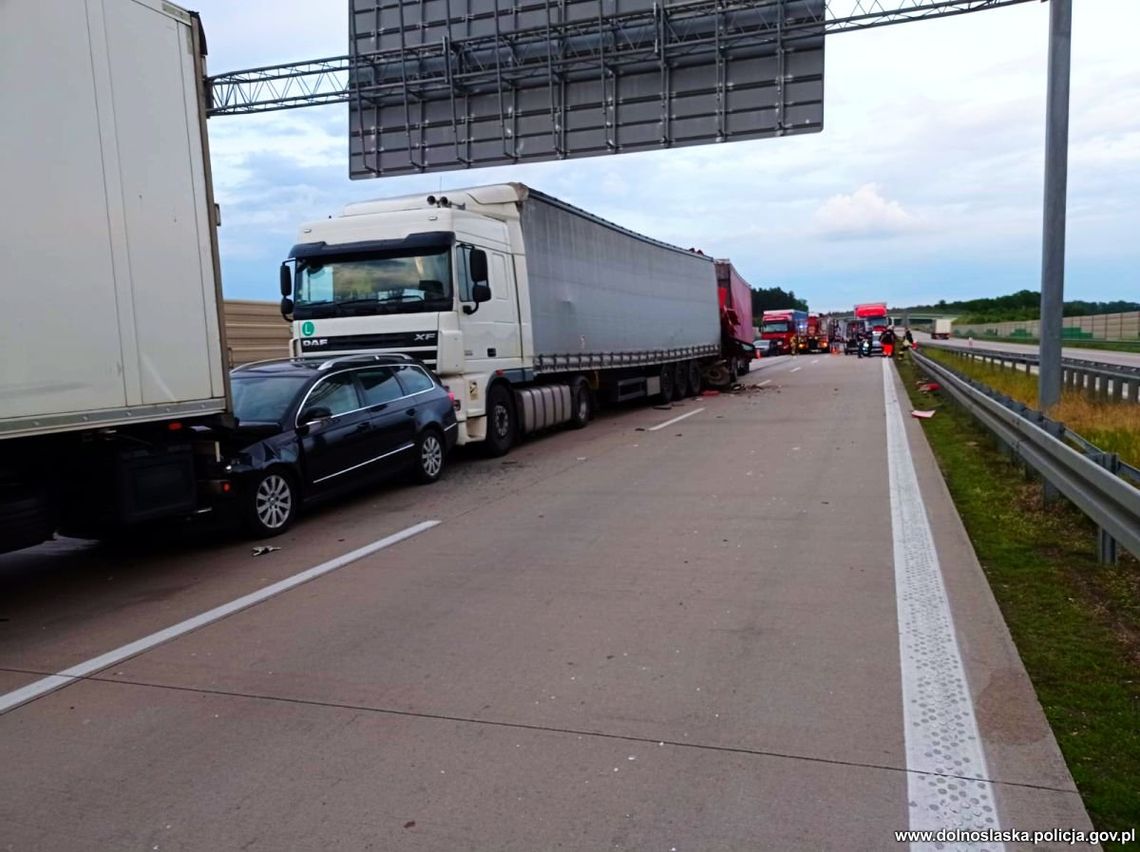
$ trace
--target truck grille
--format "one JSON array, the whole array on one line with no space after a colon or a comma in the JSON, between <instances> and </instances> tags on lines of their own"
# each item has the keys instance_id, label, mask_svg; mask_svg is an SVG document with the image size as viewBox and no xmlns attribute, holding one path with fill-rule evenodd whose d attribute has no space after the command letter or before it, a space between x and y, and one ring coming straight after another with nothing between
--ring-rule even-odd
<instances>
[{"instance_id":1,"label":"truck grille","mask_svg":"<svg viewBox=\"0 0 1140 852\"><path fill-rule=\"evenodd\" d=\"M438 334L435 330L423 332L404 332L361 335L317 336L299 339L300 349L303 355L313 355L327 353L371 352L409 355L434 370L438 357Z\"/></svg>"}]
</instances>

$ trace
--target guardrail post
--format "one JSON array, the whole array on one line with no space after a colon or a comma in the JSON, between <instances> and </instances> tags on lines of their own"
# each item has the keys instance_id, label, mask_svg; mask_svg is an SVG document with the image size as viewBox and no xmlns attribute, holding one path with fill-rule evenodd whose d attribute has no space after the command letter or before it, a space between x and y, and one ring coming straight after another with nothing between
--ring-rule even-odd
<instances>
[{"instance_id":1,"label":"guardrail post","mask_svg":"<svg viewBox=\"0 0 1140 852\"><path fill-rule=\"evenodd\" d=\"M1117 564L1119 554L1117 541L1105 530L1102 528L1098 530L1098 560L1101 565L1113 565ZM1118 455L1114 453L1097 453L1092 456L1093 460L1099 465L1115 475L1119 473L1120 467L1120 460Z\"/></svg>"},{"instance_id":2,"label":"guardrail post","mask_svg":"<svg viewBox=\"0 0 1140 852\"><path fill-rule=\"evenodd\" d=\"M1062 423L1050 420L1043 416L1039 424L1041 428L1057 440L1064 441L1066 428ZM1063 495L1044 475L1042 479L1043 489L1042 495L1043 503L1046 507L1059 500Z\"/></svg>"}]
</instances>

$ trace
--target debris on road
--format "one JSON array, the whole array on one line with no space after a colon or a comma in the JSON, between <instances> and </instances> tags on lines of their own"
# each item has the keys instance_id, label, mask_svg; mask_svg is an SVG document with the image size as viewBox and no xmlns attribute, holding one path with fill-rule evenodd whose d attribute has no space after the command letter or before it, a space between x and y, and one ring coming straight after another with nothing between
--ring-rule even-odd
<instances>
[{"instance_id":1,"label":"debris on road","mask_svg":"<svg viewBox=\"0 0 1140 852\"><path fill-rule=\"evenodd\" d=\"M281 547L275 546L257 546L252 549L252 556L256 557L267 554L272 552L281 550Z\"/></svg>"},{"instance_id":2,"label":"debris on road","mask_svg":"<svg viewBox=\"0 0 1140 852\"><path fill-rule=\"evenodd\" d=\"M931 419L935 414L937 410L912 410L911 416L920 419Z\"/></svg>"}]
</instances>

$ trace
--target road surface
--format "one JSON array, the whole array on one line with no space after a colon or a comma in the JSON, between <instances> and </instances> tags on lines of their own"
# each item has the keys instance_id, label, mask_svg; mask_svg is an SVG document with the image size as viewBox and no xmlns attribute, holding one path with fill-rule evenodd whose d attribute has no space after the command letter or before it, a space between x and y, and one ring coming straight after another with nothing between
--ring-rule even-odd
<instances>
[{"instance_id":1,"label":"road surface","mask_svg":"<svg viewBox=\"0 0 1140 852\"><path fill-rule=\"evenodd\" d=\"M120 551L68 541L0 558L0 839L11 849L302 850L711 850L896 848L893 832L911 827L1089 828L1089 822L920 431L892 369L880 359L801 355L764 361L749 375L745 392L685 401L668 411L639 406L605 414L583 431L561 431L527 442L504 459L461 458L435 487L384 487L318 510L274 543L282 550L254 558L249 542L196 530Z\"/></svg>"}]
</instances>

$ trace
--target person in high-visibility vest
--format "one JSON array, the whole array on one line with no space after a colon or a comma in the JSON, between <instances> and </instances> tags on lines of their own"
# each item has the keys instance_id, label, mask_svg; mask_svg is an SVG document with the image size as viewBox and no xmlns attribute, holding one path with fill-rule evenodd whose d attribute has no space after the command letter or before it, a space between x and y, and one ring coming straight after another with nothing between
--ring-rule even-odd
<instances>
[{"instance_id":1,"label":"person in high-visibility vest","mask_svg":"<svg viewBox=\"0 0 1140 852\"><path fill-rule=\"evenodd\" d=\"M895 335L892 329L888 326L881 334L880 338L880 342L882 346L883 357L889 358L893 357L894 346L896 339Z\"/></svg>"}]
</instances>

